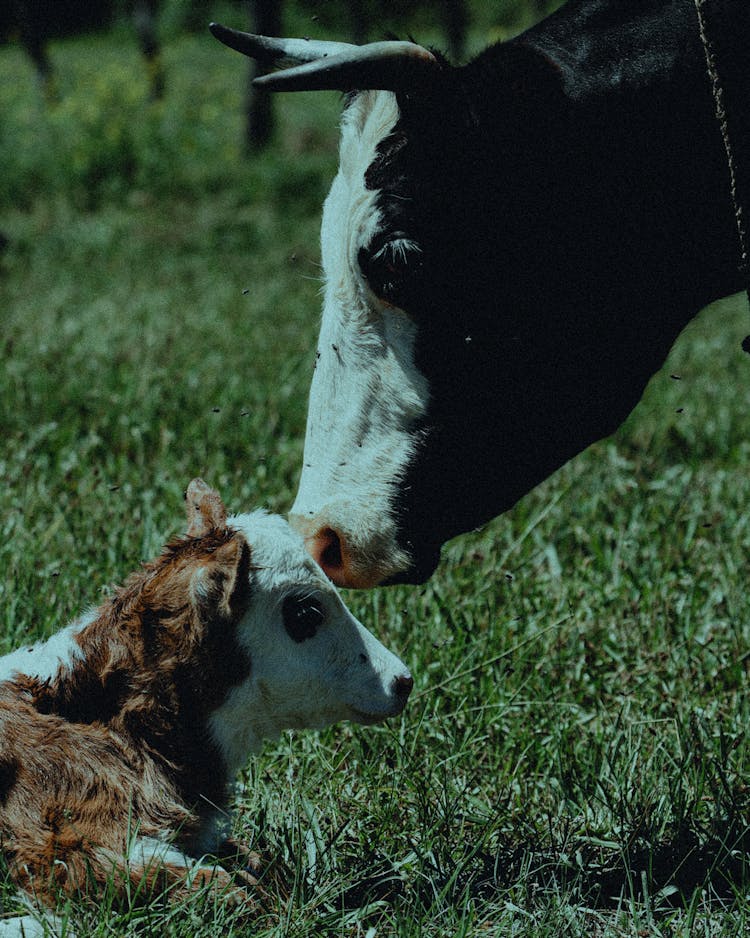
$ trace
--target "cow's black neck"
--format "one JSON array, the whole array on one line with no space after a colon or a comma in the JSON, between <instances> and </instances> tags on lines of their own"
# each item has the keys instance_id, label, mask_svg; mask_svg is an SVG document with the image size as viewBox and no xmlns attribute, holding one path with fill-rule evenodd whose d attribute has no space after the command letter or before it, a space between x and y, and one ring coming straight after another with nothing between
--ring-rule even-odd
<instances>
[{"instance_id":1,"label":"cow's black neck","mask_svg":"<svg viewBox=\"0 0 750 938\"><path fill-rule=\"evenodd\" d=\"M495 516L592 442L612 432L630 412L685 324L708 302L742 289L727 168L692 0L585 0L571 4L514 42L492 48L464 68L446 71L432 98L402 96L398 132L406 139L389 167L394 179L419 181L409 195L409 223L424 246L425 270L410 312L420 321L418 365L430 381L432 404L422 429L426 443L408 473L398 510L420 543L431 526L436 545ZM750 3L728 0L736 29L750 37ZM434 517L434 504L454 506L451 516Z\"/></svg>"}]
</instances>

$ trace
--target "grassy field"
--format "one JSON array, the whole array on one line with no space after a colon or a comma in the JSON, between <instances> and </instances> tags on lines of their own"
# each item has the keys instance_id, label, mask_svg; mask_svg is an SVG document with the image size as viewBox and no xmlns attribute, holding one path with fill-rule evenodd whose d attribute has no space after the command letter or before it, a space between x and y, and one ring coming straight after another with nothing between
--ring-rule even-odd
<instances>
[{"instance_id":1,"label":"grassy field","mask_svg":"<svg viewBox=\"0 0 750 938\"><path fill-rule=\"evenodd\" d=\"M237 834L287 866L291 889L245 933L257 936L579 936L589 938L738 935L750 932L750 811L747 678L750 659L750 599L745 585L750 547L750 362L738 344L750 328L747 304L737 299L710 308L683 336L632 417L615 436L594 446L483 531L453 541L429 584L346 595L353 611L409 664L416 688L403 718L381 728L336 727L322 734L289 734L246 767L237 790ZM239 153L242 64L206 36L180 38L166 47L168 98L151 105L132 37L124 34L54 44L60 101L47 107L18 48L0 48L0 229L9 242L0 256L0 480L0 652L53 631L101 596L182 527L182 491L195 474L216 485L231 509L289 509L297 479L319 307L318 212L336 163L336 95L284 97L276 142L268 153L246 162ZM64 911L81 936L243 934L229 908L206 897L185 908L154 903L118 910L79 902ZM6 888L3 908L16 908Z\"/></svg>"}]
</instances>

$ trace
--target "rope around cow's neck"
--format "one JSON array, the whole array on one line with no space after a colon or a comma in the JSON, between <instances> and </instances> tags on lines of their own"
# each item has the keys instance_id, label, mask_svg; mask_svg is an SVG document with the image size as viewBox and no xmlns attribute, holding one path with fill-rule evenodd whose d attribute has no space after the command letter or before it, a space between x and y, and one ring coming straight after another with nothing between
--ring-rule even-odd
<instances>
[{"instance_id":1,"label":"rope around cow's neck","mask_svg":"<svg viewBox=\"0 0 750 938\"><path fill-rule=\"evenodd\" d=\"M740 261L738 268L743 280L749 304L750 304L750 267L748 251L748 237L745 225L745 215L739 189L737 167L729 127L724 90L717 66L715 50L708 27L707 11L711 0L695 0L700 35L705 55L708 74L711 82L717 120L719 125L726 154L730 180L730 187L740 248ZM750 334L742 341L742 347L745 352L750 353Z\"/></svg>"}]
</instances>

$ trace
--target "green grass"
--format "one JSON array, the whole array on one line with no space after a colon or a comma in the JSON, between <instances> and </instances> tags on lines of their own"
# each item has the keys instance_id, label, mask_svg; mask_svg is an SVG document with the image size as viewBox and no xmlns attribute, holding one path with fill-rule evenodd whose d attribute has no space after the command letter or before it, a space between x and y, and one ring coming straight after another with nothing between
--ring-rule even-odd
<instances>
[{"instance_id":1,"label":"green grass","mask_svg":"<svg viewBox=\"0 0 750 938\"><path fill-rule=\"evenodd\" d=\"M237 834L287 866L292 891L246 933L261 936L618 936L736 936L750 929L748 700L750 500L750 360L738 347L750 324L747 306L738 299L711 308L685 333L625 428L577 458L496 522L447 546L439 571L425 587L384 589L346 597L356 615L407 660L416 678L415 693L402 719L378 728L336 727L322 734L289 734L248 765L238 790ZM199 473L219 488L231 509L289 509L297 482L319 311L318 211L336 163L336 96L292 96L279 101L280 128L272 150L248 163L239 154L242 68L206 37L180 38L167 46L168 97L151 106L131 38L119 35L53 45L62 101L49 109L38 96L26 61L15 48L0 49L0 229L10 241L0 260L3 366L0 375L1 651L58 628L181 530L183 487ZM206 935L242 933L232 909L208 896L188 906L151 905L119 911L76 903L69 912L81 935Z\"/></svg>"}]
</instances>

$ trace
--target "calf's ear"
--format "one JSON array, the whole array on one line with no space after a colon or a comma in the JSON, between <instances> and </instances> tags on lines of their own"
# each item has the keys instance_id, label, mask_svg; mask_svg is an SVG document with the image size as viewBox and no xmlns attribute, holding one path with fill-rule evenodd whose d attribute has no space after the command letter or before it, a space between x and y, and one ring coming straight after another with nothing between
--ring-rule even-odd
<instances>
[{"instance_id":1,"label":"calf's ear","mask_svg":"<svg viewBox=\"0 0 750 938\"><path fill-rule=\"evenodd\" d=\"M189 590L191 601L201 621L206 622L217 620L236 622L248 608L252 593L251 575L252 571L250 547L244 538L238 533L203 559L191 578Z\"/></svg>"},{"instance_id":2,"label":"calf's ear","mask_svg":"<svg viewBox=\"0 0 750 938\"><path fill-rule=\"evenodd\" d=\"M215 530L224 530L226 526L226 510L219 494L200 478L195 478L190 483L185 494L187 515L187 536L192 537L202 537Z\"/></svg>"}]
</instances>

